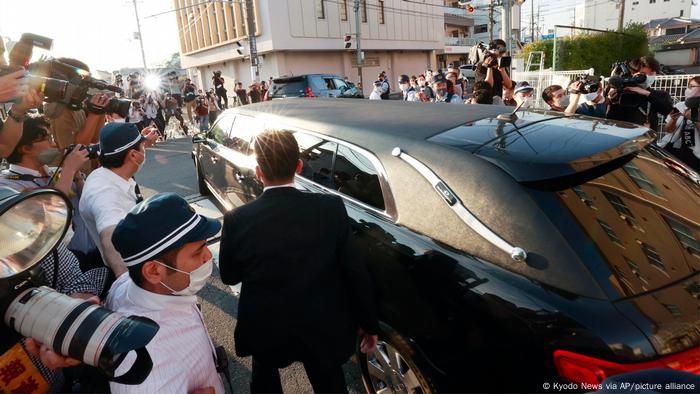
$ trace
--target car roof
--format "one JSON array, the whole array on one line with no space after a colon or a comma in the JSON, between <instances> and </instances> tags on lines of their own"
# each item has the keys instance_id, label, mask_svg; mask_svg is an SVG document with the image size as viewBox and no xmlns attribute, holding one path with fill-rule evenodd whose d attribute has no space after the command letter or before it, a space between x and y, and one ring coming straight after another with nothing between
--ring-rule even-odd
<instances>
[{"instance_id":1,"label":"car roof","mask_svg":"<svg viewBox=\"0 0 700 394\"><path fill-rule=\"evenodd\" d=\"M374 140L383 136L388 140L395 140L396 135L405 139L424 140L441 132L462 124L510 112L509 107L486 105L457 105L442 103L432 105L424 103L405 102L400 100L385 100L381 101L367 100L344 100L320 98L312 99L286 100L277 100L238 107L237 112L259 116L264 113L276 118L283 118L286 123L297 127L315 130L343 140L352 141Z\"/></svg>"}]
</instances>

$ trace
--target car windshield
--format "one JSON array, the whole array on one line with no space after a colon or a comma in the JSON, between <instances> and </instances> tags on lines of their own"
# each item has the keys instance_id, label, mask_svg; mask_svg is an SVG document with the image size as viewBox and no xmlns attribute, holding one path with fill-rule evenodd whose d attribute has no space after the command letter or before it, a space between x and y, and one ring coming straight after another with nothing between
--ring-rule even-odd
<instances>
[{"instance_id":1,"label":"car windshield","mask_svg":"<svg viewBox=\"0 0 700 394\"><path fill-rule=\"evenodd\" d=\"M563 190L547 191L527 188L542 210L559 229L568 241L571 248L577 252L604 289L614 298L632 296L664 287L692 276L700 270L700 176L659 149L649 146L630 160L596 178Z\"/></svg>"},{"instance_id":2,"label":"car windshield","mask_svg":"<svg viewBox=\"0 0 700 394\"><path fill-rule=\"evenodd\" d=\"M296 78L280 79L273 80L272 91L272 96L295 96L304 93L306 87L306 83L304 77L300 77Z\"/></svg>"}]
</instances>

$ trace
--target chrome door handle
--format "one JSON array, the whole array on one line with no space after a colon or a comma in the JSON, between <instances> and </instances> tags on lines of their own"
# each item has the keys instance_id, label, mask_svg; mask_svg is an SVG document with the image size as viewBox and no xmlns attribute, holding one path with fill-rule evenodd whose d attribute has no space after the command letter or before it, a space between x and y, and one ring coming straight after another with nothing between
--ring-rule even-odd
<instances>
[{"instance_id":1,"label":"chrome door handle","mask_svg":"<svg viewBox=\"0 0 700 394\"><path fill-rule=\"evenodd\" d=\"M237 171L234 175L237 181L240 182L241 182L246 179L246 176L241 174L238 172Z\"/></svg>"}]
</instances>

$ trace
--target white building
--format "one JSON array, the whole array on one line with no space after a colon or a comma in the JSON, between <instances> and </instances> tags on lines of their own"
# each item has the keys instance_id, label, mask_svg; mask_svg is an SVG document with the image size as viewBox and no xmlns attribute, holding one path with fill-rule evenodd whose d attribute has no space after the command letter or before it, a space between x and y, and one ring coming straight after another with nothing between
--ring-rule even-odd
<instances>
[{"instance_id":1,"label":"white building","mask_svg":"<svg viewBox=\"0 0 700 394\"><path fill-rule=\"evenodd\" d=\"M691 12L692 0L623 0L625 5L624 14L624 26L631 22L644 24L653 19L677 17L689 17ZM581 6L576 7L576 13L575 18L577 26L582 27L604 30L616 30L618 25L618 18L620 10L620 4L615 1L585 0Z\"/></svg>"},{"instance_id":2,"label":"white building","mask_svg":"<svg viewBox=\"0 0 700 394\"><path fill-rule=\"evenodd\" d=\"M257 48L262 64L260 68L260 80L266 80L270 77L316 73L331 73L349 77L351 81L358 81L358 70L356 66L355 39L350 50L344 49L343 36L355 33L355 15L353 11L353 0L253 0L255 11ZM364 93L369 94L373 82L381 71L386 71L395 90L397 77L401 74L417 74L427 68L435 68L436 51L444 48L444 27L443 0L426 0L421 3L398 0L360 0L361 46L365 54L363 71ZM177 17L180 40L182 67L188 69L196 84L207 89L212 85L212 72L219 69L227 82L227 87L232 95L233 81L241 81L246 87L251 81L250 60L246 59L248 42L241 2L202 2L198 0L173 0L175 10L179 9Z\"/></svg>"}]
</instances>

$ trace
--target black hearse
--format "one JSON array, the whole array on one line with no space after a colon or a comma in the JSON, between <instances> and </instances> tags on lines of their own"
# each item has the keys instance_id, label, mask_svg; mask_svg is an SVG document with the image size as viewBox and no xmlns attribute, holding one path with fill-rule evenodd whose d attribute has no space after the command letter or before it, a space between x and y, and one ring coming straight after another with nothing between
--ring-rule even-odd
<instances>
[{"instance_id":1,"label":"black hearse","mask_svg":"<svg viewBox=\"0 0 700 394\"><path fill-rule=\"evenodd\" d=\"M208 132L194 137L193 155L202 193L210 192L229 210L259 196L263 189L254 176L253 137L264 129L286 129L296 133L305 167L295 181L299 189L342 196L376 285L384 331L378 351L369 357L358 356L368 392L544 392L546 382L598 383L607 377L629 371L659 367L700 372L700 274L700 176L654 146L648 129L636 125L542 111L517 111L497 106L457 106L385 101L316 99L267 102L226 110Z\"/></svg>"}]
</instances>

